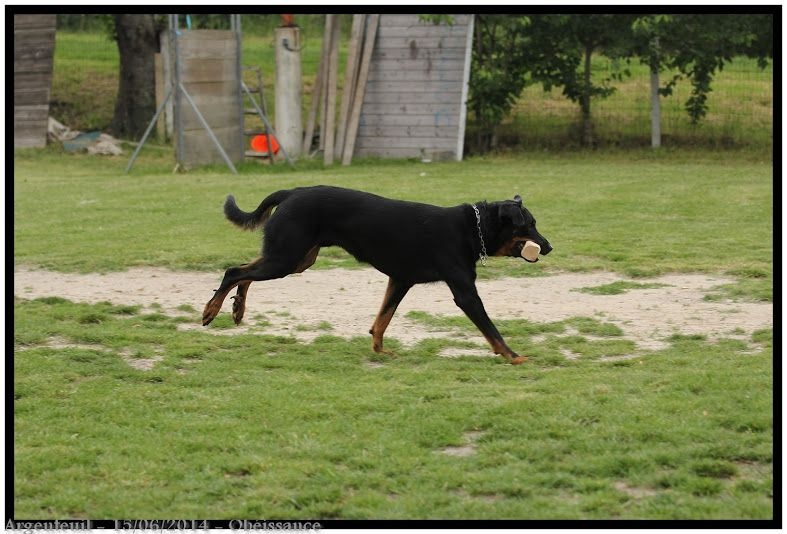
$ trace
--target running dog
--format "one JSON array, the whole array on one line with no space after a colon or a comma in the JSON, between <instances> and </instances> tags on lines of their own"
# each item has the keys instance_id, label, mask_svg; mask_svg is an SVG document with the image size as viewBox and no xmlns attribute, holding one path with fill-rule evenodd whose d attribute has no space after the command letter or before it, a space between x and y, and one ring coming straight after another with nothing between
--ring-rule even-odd
<instances>
[{"instance_id":1,"label":"running dog","mask_svg":"<svg viewBox=\"0 0 787 534\"><path fill-rule=\"evenodd\" d=\"M477 261L489 255L519 257L526 242L532 241L539 245L541 255L549 254L553 246L536 230L536 220L524 206L519 196L509 200L443 207L420 203L389 199L365 192L329 186L316 186L277 191L265 198L253 212L247 213L239 209L233 196L227 197L224 207L226 218L243 229L252 230L264 225L261 257L250 263L227 269L220 286L204 308L202 325L207 325L215 318L228 294L237 287L232 310L233 319L237 325L243 318L247 293L251 282L281 278L308 269L315 261L321 247L340 246L360 261L368 263L389 277L387 289L379 312L370 330L373 351L383 353L383 335L399 304L411 287L416 284L443 281L448 285L456 303L484 335L494 352L503 356L512 364L520 364L527 359L509 348L487 314L475 286Z\"/></svg>"}]
</instances>

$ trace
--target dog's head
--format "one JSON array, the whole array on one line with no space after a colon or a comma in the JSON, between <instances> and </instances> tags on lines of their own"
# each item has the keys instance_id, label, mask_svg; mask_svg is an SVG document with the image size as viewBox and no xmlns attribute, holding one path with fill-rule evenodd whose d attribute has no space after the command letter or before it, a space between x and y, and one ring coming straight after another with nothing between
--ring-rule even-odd
<instances>
[{"instance_id":1,"label":"dog's head","mask_svg":"<svg viewBox=\"0 0 787 534\"><path fill-rule=\"evenodd\" d=\"M546 255L553 250L548 240L537 231L535 218L524 205L521 197L517 194L514 199L495 203L491 205L497 208L497 215L498 231L493 256L507 256L520 257L526 242L531 240L540 246L540 255ZM538 261L537 257L532 262Z\"/></svg>"}]
</instances>

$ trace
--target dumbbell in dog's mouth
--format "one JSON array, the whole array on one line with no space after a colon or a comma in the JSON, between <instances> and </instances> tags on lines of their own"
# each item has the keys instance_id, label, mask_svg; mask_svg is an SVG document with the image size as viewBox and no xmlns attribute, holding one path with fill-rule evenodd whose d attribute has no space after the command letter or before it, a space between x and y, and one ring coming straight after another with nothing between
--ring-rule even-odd
<instances>
[{"instance_id":1,"label":"dumbbell in dog's mouth","mask_svg":"<svg viewBox=\"0 0 787 534\"><path fill-rule=\"evenodd\" d=\"M533 263L538 261L541 248L538 244L531 240L525 240L518 242L516 246L519 248L519 255L528 262Z\"/></svg>"}]
</instances>

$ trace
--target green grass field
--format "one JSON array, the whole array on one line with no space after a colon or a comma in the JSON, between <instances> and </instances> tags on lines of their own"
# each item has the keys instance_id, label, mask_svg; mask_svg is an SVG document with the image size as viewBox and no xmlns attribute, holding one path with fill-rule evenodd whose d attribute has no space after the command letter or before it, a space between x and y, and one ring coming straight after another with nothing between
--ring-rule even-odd
<instances>
[{"instance_id":1,"label":"green grass field","mask_svg":"<svg viewBox=\"0 0 787 534\"><path fill-rule=\"evenodd\" d=\"M520 193L538 220L539 228L562 252L528 270L533 275L555 270L571 271L605 269L633 276L653 276L666 272L717 272L735 276L748 288L741 296L770 301L772 280L772 188L770 163L755 152L664 152L659 154L643 151L556 155L530 153L526 156L471 159L460 164L369 161L346 167L323 168L320 162L303 161L293 171L283 164L269 168L254 162L241 165L238 176L229 175L221 165L185 174L171 174L172 154L154 147L146 149L130 175L122 174L126 159L104 161L82 156L65 157L56 150L19 153L16 158L17 176L24 177L15 191L15 258L18 263L35 264L51 269L86 272L121 269L137 265L160 265L176 269L219 270L243 261L259 246L245 233L228 231L221 209L227 193L235 194L241 209L253 209L265 195L277 189L320 183L365 189L383 195L444 205L508 198ZM47 201L47 214L59 222L54 228L41 219L22 215L36 210L41 195L56 187L57 202ZM322 251L316 267L357 265L342 251ZM518 274L519 268L496 258L483 276ZM64 172L63 161L71 163Z\"/></svg>"},{"instance_id":2,"label":"green grass field","mask_svg":"<svg viewBox=\"0 0 787 534\"><path fill-rule=\"evenodd\" d=\"M390 339L395 359L371 354L368 336L347 340L326 333L307 345L291 338L246 334L227 336L176 329L181 322L198 323L200 311L184 305L181 318L138 307L107 303L79 304L54 297L14 301L14 517L390 518L495 519L767 519L773 516L773 330L752 331L748 340L675 334L664 349L631 359L605 362L598 355L631 351L616 326L577 310L574 320L558 322L497 321L508 342L532 355L528 363L514 368L501 359L437 356L454 339L427 340L408 348ZM479 272L484 276L546 276L556 272L606 270L641 278L641 282L596 289L605 294L648 286L647 276L670 272L728 274L738 281L709 297L770 301L773 281L772 162L757 151L582 152L471 159L462 163L360 162L349 167L241 165L237 177L220 167L172 175L173 156L162 149L146 149L131 175L122 174L127 159L67 155L52 147L14 153L14 265L95 274L143 265L216 272L254 257L259 236L238 231L224 221L220 206L230 192L247 211L275 189L321 183L360 188L389 196L447 205L522 195L556 250L533 267L497 258ZM323 251L315 269L355 264L344 252ZM472 331L468 321L415 313L411 318L431 325L445 322ZM132 368L128 360L157 360L151 371ZM569 361L560 354L566 346L579 356ZM230 325L225 313L216 326Z\"/></svg>"}]
</instances>

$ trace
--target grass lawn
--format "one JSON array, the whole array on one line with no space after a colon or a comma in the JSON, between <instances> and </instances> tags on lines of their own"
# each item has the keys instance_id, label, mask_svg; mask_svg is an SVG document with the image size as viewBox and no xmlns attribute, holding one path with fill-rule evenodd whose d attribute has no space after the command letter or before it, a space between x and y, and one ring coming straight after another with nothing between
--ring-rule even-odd
<instances>
[{"instance_id":1,"label":"grass lawn","mask_svg":"<svg viewBox=\"0 0 787 534\"><path fill-rule=\"evenodd\" d=\"M284 338L244 335L227 337L175 331L176 319L109 304L77 305L52 298L16 303L14 332L17 350L14 367L14 510L16 517L405 518L768 518L772 513L772 387L770 343L758 354L742 357L734 340L711 345L700 339L677 339L670 348L643 359L604 364L593 361L594 342L585 343L580 360L561 363L551 349L521 368L482 358L443 359L435 355L444 342L425 342L377 368L369 367L368 338L347 341L327 335L306 346ZM524 347L530 334L556 330L555 325L502 324L511 342ZM149 358L164 357L152 372L129 368L122 358ZM474 453L458 457L444 452L467 444L477 434ZM71 345L55 349L45 343L53 336L70 340Z\"/></svg>"},{"instance_id":2,"label":"grass lawn","mask_svg":"<svg viewBox=\"0 0 787 534\"><path fill-rule=\"evenodd\" d=\"M16 157L14 201L15 261L63 271L109 271L140 265L217 271L246 261L259 250L259 238L234 229L223 220L222 206L227 193L235 194L241 209L252 210L271 191L303 185L328 184L363 189L390 197L448 205L484 200L501 200L519 193L538 221L539 230L553 243L557 252L523 272L528 275L544 274L550 270L575 271L605 269L633 276L652 276L667 272L709 272L730 274L740 279L734 290L747 299L770 300L772 283L772 173L770 163L758 152L633 152L555 155L531 153L526 156L470 159L462 163L363 162L347 167L323 168L321 162L301 162L293 171L283 164L269 168L258 163L241 164L238 176L230 175L222 165L185 174L171 174L174 159L169 151L146 148L131 174L124 175L125 157L109 161L60 154L57 150L19 152ZM316 268L358 265L339 249L322 250ZM480 276L522 275L521 265L495 258L489 268L480 270ZM46 195L47 219L25 215L38 212Z\"/></svg>"},{"instance_id":3,"label":"grass lawn","mask_svg":"<svg viewBox=\"0 0 787 534\"><path fill-rule=\"evenodd\" d=\"M200 311L183 307L183 317L109 303L80 304L54 298L14 301L14 517L172 517L248 518L639 519L770 518L773 514L773 330L752 332L753 353L742 340L675 335L665 349L629 360L600 361L598 354L630 349L616 326L581 314L567 323L498 322L506 341L533 354L526 364L515 368L498 359L436 356L452 339L427 340L408 348L390 340L397 359L372 355L367 337L347 340L326 334L305 345L290 338L246 334L227 336L176 329L180 322L197 322ZM738 281L714 294L717 299L772 300L772 168L768 157L756 152L615 152L527 155L467 160L463 163L361 162L350 167L241 165L237 177L219 167L172 175L173 155L151 146L128 176L122 172L127 160L64 154L55 149L16 151L14 158L14 264L74 272L107 272L143 265L216 272L252 258L260 245L258 235L239 231L224 221L220 206L230 192L247 211L275 189L320 183L360 188L385 195L445 205L522 196L556 250L535 266L494 258L482 276L543 276L560 271L611 270L642 278L642 285L604 287L604 294L648 285L647 276L669 272L725 273ZM322 251L316 269L355 263L339 250ZM412 317L430 324L448 320L470 330L470 322L424 315ZM146 372L127 364L141 359L157 362ZM567 345L579 358L566 360L558 349Z\"/></svg>"}]
</instances>

